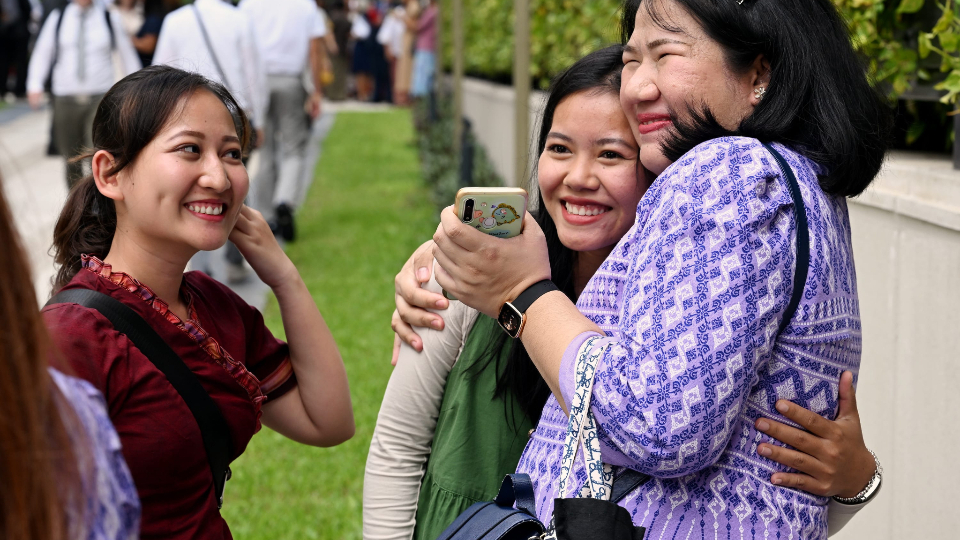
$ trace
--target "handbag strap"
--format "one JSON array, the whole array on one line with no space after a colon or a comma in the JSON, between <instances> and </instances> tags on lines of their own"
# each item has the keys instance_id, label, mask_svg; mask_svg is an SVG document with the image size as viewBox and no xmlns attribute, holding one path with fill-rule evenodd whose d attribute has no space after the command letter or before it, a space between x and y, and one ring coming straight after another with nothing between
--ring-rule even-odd
<instances>
[{"instance_id":1,"label":"handbag strap","mask_svg":"<svg viewBox=\"0 0 960 540\"><path fill-rule=\"evenodd\" d=\"M516 474L508 474L504 478L497 496L494 501L496 505L503 507L512 507L515 502L517 508L526 512L532 516L537 517L534 492L532 481L527 474L518 473Z\"/></svg>"},{"instance_id":2,"label":"handbag strap","mask_svg":"<svg viewBox=\"0 0 960 540\"><path fill-rule=\"evenodd\" d=\"M570 403L568 427L561 464L559 488L559 495L562 499L568 496L567 490L578 450L582 448L586 465L587 481L580 495L608 501L610 496L613 482L612 468L602 462L596 421L590 407L595 371L600 358L610 343L609 339L594 335L586 341L580 350L576 366L577 389ZM603 344L596 344L602 340Z\"/></svg>"},{"instance_id":3,"label":"handbag strap","mask_svg":"<svg viewBox=\"0 0 960 540\"><path fill-rule=\"evenodd\" d=\"M192 3L191 6L193 10L203 38L207 48L213 60L215 66L220 76L222 82L224 86L228 86L228 81L215 52L198 8L197 8L196 3Z\"/></svg>"},{"instance_id":4,"label":"handbag strap","mask_svg":"<svg viewBox=\"0 0 960 540\"><path fill-rule=\"evenodd\" d=\"M778 335L783 332L794 316L799 305L807 279L809 267L809 230L805 207L799 185L792 169L786 162L782 155L769 144L763 143L764 147L773 155L788 183L790 193L794 203L797 228L797 256L792 295L779 328Z\"/></svg>"},{"instance_id":5,"label":"handbag strap","mask_svg":"<svg viewBox=\"0 0 960 540\"><path fill-rule=\"evenodd\" d=\"M225 482L230 478L231 441L229 428L219 408L203 387L196 376L173 350L140 315L126 305L106 294L88 289L70 289L58 293L45 304L45 308L56 304L73 303L96 310L109 320L116 330L126 336L166 377L188 406L200 429L209 464L212 472L218 508L222 507Z\"/></svg>"}]
</instances>

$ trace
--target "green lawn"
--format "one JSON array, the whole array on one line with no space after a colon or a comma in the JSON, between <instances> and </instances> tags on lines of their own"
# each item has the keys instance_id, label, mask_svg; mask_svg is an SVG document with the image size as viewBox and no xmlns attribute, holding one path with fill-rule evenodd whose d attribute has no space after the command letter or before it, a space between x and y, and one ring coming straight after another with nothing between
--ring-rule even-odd
<instances>
[{"instance_id":1,"label":"green lawn","mask_svg":"<svg viewBox=\"0 0 960 540\"><path fill-rule=\"evenodd\" d=\"M336 539L361 537L361 506L364 463L383 392L391 371L392 332L388 323L393 309L393 276L415 247L432 234L436 224L428 193L421 180L410 116L406 109L380 113L340 113L327 140L308 199L298 214L298 240L287 248L338 342L349 376L357 428L355 438L336 448L320 449L298 445L265 428L252 440L243 456L233 464L234 478L227 484L223 513L236 539ZM271 299L264 316L275 335L284 335L275 299Z\"/></svg>"}]
</instances>

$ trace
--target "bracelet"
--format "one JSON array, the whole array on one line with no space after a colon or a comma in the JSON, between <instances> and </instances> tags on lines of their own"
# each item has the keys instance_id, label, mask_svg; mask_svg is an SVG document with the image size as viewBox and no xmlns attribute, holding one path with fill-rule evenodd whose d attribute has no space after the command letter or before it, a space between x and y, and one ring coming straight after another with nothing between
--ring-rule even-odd
<instances>
[{"instance_id":1,"label":"bracelet","mask_svg":"<svg viewBox=\"0 0 960 540\"><path fill-rule=\"evenodd\" d=\"M871 498L877 491L882 480L882 475L883 469L874 451L868 450L875 460L876 468L874 473L863 490L853 497L849 498L834 496L833 499L843 504L860 504L865 502Z\"/></svg>"}]
</instances>

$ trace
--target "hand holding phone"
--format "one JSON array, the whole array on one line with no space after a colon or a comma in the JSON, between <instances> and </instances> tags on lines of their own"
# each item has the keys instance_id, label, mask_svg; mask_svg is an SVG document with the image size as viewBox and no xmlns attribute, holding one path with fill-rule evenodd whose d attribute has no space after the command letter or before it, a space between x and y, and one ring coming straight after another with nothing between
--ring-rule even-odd
<instances>
[{"instance_id":1,"label":"hand holding phone","mask_svg":"<svg viewBox=\"0 0 960 540\"><path fill-rule=\"evenodd\" d=\"M462 222L467 223L482 232L500 238L511 238L520 234L527 202L527 193L523 188L495 187L472 187L459 189L455 201L455 209ZM457 300L444 289L443 296L450 300Z\"/></svg>"}]
</instances>

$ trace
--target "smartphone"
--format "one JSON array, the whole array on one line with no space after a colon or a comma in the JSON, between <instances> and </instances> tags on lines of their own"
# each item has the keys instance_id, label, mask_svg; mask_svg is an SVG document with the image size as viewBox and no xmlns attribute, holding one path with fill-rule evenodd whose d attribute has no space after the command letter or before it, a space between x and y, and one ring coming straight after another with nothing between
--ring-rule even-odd
<instances>
[{"instance_id":1,"label":"smartphone","mask_svg":"<svg viewBox=\"0 0 960 540\"><path fill-rule=\"evenodd\" d=\"M470 225L482 232L500 238L511 238L521 233L524 214L527 202L527 192L521 188L471 187L460 189L456 195L455 206L456 211L462 222Z\"/></svg>"},{"instance_id":2,"label":"smartphone","mask_svg":"<svg viewBox=\"0 0 960 540\"><path fill-rule=\"evenodd\" d=\"M482 232L500 238L510 238L520 234L527 202L527 191L521 188L471 187L460 189L456 195L455 204L455 210L461 221L472 226ZM442 295L449 300L457 301L453 295L444 290Z\"/></svg>"}]
</instances>

